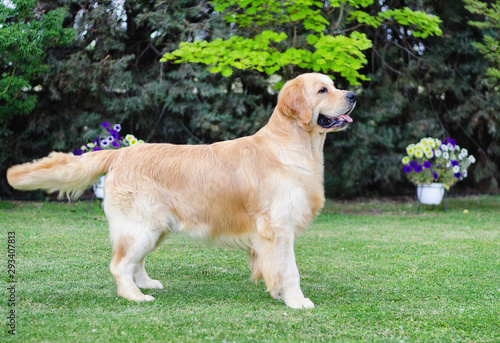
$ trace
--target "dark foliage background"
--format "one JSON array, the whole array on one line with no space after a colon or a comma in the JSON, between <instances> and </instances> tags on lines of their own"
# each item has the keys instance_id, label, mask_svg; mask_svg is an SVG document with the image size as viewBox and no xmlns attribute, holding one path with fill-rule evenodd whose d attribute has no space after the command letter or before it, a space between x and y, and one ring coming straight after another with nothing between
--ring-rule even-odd
<instances>
[{"instance_id":1,"label":"dark foliage background","mask_svg":"<svg viewBox=\"0 0 500 343\"><path fill-rule=\"evenodd\" d=\"M45 53L36 62L47 67L29 79L32 89L18 94L37 98L32 111L18 111L0 98L0 131L1 195L14 195L13 191L6 183L5 172L9 166L45 156L51 151L72 151L87 141L101 122L121 123L123 130L147 141L195 144L226 140L253 133L266 123L276 103L276 92L269 86L268 75L250 71L236 71L228 78L207 72L204 65L159 63L165 52L174 50L182 42L200 38L211 40L242 29L228 25L207 1L174 0L170 1L126 1L121 16L112 1L93 1L56 0L37 2L31 20L39 20L52 11L64 8L67 13L59 27L72 40L40 43ZM499 141L500 136L499 93L483 76L488 65L482 54L470 44L481 41L484 32L467 24L468 19L483 20L468 13L460 0L442 1L411 1L389 0L381 3L392 8L409 7L437 15L442 19L443 35L422 40L395 26L361 27L356 30L366 33L375 45L367 53L368 63L363 71L371 80L353 88L344 80L336 78L337 88L348 88L358 93L359 104L353 114L354 122L347 131L329 136L325 146L325 180L327 197L414 192L401 173L401 159L408 144L426 136L442 138L450 136L478 158L467 179L453 188L458 192L466 190L489 192L498 191L500 158ZM8 62L9 50L0 54L0 73L5 77L12 69ZM383 6L377 1L368 9L376 14ZM346 21L344 28L355 25ZM330 13L334 20L339 13ZM305 70L294 70L297 75Z\"/></svg>"}]
</instances>

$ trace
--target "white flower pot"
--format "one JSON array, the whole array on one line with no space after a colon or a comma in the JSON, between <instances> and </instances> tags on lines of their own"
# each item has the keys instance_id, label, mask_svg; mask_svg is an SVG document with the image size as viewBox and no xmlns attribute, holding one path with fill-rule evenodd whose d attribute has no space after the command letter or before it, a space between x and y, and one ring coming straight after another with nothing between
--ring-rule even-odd
<instances>
[{"instance_id":1,"label":"white flower pot","mask_svg":"<svg viewBox=\"0 0 500 343\"><path fill-rule=\"evenodd\" d=\"M104 198L104 188L105 176L101 176L99 179L99 181L93 185L94 193L97 198L102 199Z\"/></svg>"},{"instance_id":2,"label":"white flower pot","mask_svg":"<svg viewBox=\"0 0 500 343\"><path fill-rule=\"evenodd\" d=\"M427 205L439 205L443 199L444 193L444 187L442 183L432 183L428 185L417 185L417 196L420 203Z\"/></svg>"}]
</instances>

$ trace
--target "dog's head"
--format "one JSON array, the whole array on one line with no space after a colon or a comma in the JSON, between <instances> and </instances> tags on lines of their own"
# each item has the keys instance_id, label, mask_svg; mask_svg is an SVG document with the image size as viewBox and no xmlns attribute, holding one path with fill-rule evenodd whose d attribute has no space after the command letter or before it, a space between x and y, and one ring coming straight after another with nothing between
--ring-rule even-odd
<instances>
[{"instance_id":1,"label":"dog's head","mask_svg":"<svg viewBox=\"0 0 500 343\"><path fill-rule=\"evenodd\" d=\"M356 104L356 94L352 92L335 89L333 82L328 76L317 73L309 73L303 74L285 84L278 97L277 109L284 115L293 118L308 131L314 131L322 133L344 130L353 119L349 116Z\"/></svg>"}]
</instances>

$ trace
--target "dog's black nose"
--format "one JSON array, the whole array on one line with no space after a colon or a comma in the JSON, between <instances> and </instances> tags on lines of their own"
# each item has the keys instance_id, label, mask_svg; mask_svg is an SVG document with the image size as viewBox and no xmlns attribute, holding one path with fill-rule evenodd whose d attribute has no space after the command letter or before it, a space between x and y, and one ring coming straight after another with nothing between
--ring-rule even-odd
<instances>
[{"instance_id":1,"label":"dog's black nose","mask_svg":"<svg viewBox=\"0 0 500 343\"><path fill-rule=\"evenodd\" d=\"M356 94L353 92L348 92L346 95L347 100L351 103L352 103L356 102L356 98L357 98Z\"/></svg>"}]
</instances>

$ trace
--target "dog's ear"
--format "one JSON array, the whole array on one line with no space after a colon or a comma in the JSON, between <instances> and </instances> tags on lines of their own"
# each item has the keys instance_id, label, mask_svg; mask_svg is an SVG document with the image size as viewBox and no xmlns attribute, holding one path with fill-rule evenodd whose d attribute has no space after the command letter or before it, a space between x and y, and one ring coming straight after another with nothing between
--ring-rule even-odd
<instances>
[{"instance_id":1,"label":"dog's ear","mask_svg":"<svg viewBox=\"0 0 500 343\"><path fill-rule=\"evenodd\" d=\"M306 97L305 91L301 79L295 79L287 82L279 93L277 107L280 112L285 115L299 120L306 125L312 120L312 109Z\"/></svg>"}]
</instances>

